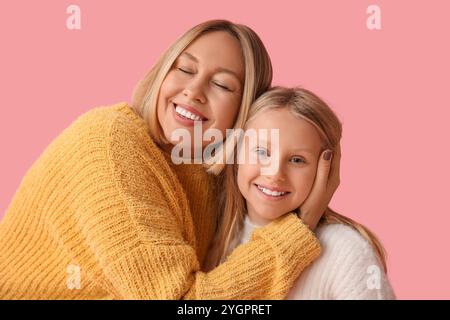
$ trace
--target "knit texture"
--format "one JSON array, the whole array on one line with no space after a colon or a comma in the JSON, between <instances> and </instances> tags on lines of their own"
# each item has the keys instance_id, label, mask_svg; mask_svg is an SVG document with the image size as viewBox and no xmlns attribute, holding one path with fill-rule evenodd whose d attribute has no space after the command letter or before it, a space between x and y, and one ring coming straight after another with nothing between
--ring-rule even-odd
<instances>
[{"instance_id":1,"label":"knit texture","mask_svg":"<svg viewBox=\"0 0 450 320\"><path fill-rule=\"evenodd\" d=\"M255 232L254 239L234 252L224 264L208 273L202 272L201 267L216 228L215 179L206 173L201 165L173 165L169 155L158 148L150 137L145 123L125 102L111 106L95 108L80 117L54 140L25 175L0 225L0 299L283 299L300 272L320 253L319 241L295 215L288 215Z\"/></svg>"},{"instance_id":2,"label":"knit texture","mask_svg":"<svg viewBox=\"0 0 450 320\"><path fill-rule=\"evenodd\" d=\"M354 229L349 226L341 224L324 224L317 227L316 234L321 244L322 251L320 256L309 266L302 273L291 288L286 299L291 300L390 300L396 298L387 276L383 271L383 267L370 244ZM242 233L237 244L245 243L250 239L251 234L260 227L252 223L246 215Z\"/></svg>"}]
</instances>

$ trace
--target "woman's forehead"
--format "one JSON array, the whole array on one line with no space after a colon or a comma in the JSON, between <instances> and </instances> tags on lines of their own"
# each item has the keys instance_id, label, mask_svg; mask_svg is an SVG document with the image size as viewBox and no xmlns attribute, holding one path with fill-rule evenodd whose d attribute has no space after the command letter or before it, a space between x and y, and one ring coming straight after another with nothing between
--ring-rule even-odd
<instances>
[{"instance_id":1,"label":"woman's forehead","mask_svg":"<svg viewBox=\"0 0 450 320\"><path fill-rule=\"evenodd\" d=\"M189 60L195 63L206 65L234 73L239 79L243 79L244 71L244 59L242 54L241 45L237 39L225 31L216 31L212 32L209 32L200 36L196 39L180 54L179 58Z\"/></svg>"}]
</instances>

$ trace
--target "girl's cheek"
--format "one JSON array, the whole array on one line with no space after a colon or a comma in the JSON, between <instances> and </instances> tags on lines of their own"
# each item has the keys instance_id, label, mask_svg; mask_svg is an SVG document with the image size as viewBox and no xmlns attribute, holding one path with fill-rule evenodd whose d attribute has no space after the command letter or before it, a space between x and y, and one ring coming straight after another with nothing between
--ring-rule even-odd
<instances>
[{"instance_id":1,"label":"girl's cheek","mask_svg":"<svg viewBox=\"0 0 450 320\"><path fill-rule=\"evenodd\" d=\"M245 165L238 165L237 179L237 183L239 190L243 195L245 194L245 190L244 185L246 184L245 181Z\"/></svg>"},{"instance_id":2,"label":"girl's cheek","mask_svg":"<svg viewBox=\"0 0 450 320\"><path fill-rule=\"evenodd\" d=\"M316 174L316 170L310 170L305 176L303 180L304 180L304 185L303 187L308 195L311 190L315 179Z\"/></svg>"},{"instance_id":3,"label":"girl's cheek","mask_svg":"<svg viewBox=\"0 0 450 320\"><path fill-rule=\"evenodd\" d=\"M315 170L305 170L296 175L291 174L291 178L295 179L290 181L293 181L296 189L296 192L300 194L309 194L315 179L315 174L316 176Z\"/></svg>"},{"instance_id":4,"label":"girl's cheek","mask_svg":"<svg viewBox=\"0 0 450 320\"><path fill-rule=\"evenodd\" d=\"M238 168L238 176L237 174L238 179L238 183L240 188L243 189L244 185L246 188L250 188L251 186L252 181L256 178L258 173L258 169L256 165L246 164L240 164Z\"/></svg>"}]
</instances>

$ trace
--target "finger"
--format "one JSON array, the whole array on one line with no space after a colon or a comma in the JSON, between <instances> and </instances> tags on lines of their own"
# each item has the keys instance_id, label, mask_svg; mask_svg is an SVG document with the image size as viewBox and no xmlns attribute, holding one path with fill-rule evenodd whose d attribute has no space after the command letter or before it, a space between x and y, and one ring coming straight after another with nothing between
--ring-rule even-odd
<instances>
[{"instance_id":1,"label":"finger","mask_svg":"<svg viewBox=\"0 0 450 320\"><path fill-rule=\"evenodd\" d=\"M333 155L333 159L331 165L331 169L329 175L329 179L328 181L334 186L332 187L336 189L340 182L340 169L341 153L341 149L340 144L338 144L335 150Z\"/></svg>"},{"instance_id":2,"label":"finger","mask_svg":"<svg viewBox=\"0 0 450 320\"><path fill-rule=\"evenodd\" d=\"M330 169L332 158L328 160L325 160L325 153L331 150L325 150L320 156L318 161L318 165L315 179L313 185L309 194L307 198L301 207L301 211L308 212L312 211L317 212L318 209L322 210L323 204L328 205L329 200L327 198L327 189L328 177Z\"/></svg>"},{"instance_id":3,"label":"finger","mask_svg":"<svg viewBox=\"0 0 450 320\"><path fill-rule=\"evenodd\" d=\"M332 165L332 170L335 170L338 174L339 177L340 170L341 152L341 148L340 143L339 143L336 148L336 149L334 153L334 161Z\"/></svg>"},{"instance_id":4,"label":"finger","mask_svg":"<svg viewBox=\"0 0 450 320\"><path fill-rule=\"evenodd\" d=\"M331 150L325 150L321 155L319 160L318 165L315 182L315 184L317 183L324 191L326 188L332 163L333 156L334 156Z\"/></svg>"}]
</instances>

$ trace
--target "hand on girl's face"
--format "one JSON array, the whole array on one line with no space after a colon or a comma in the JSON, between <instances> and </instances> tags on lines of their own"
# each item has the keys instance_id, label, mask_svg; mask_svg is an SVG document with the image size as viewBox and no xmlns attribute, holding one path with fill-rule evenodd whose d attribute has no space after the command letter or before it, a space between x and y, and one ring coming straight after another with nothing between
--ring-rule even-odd
<instances>
[{"instance_id":1,"label":"hand on girl's face","mask_svg":"<svg viewBox=\"0 0 450 320\"><path fill-rule=\"evenodd\" d=\"M341 148L339 143L331 158L326 156L326 152L332 152L328 150L323 151L319 159L316 177L311 192L308 197L303 203L300 208L300 217L303 221L303 222L309 226L311 230L314 230L323 215L326 211L329 204L340 183L340 170Z\"/></svg>"},{"instance_id":2,"label":"hand on girl's face","mask_svg":"<svg viewBox=\"0 0 450 320\"><path fill-rule=\"evenodd\" d=\"M219 129L225 137L225 130L233 127L240 106L244 77L244 62L239 41L224 31L217 31L204 34L191 43L177 59L162 84L159 95L157 108L158 120L161 125L165 138L173 144L178 144L171 137L173 132L177 129L186 129L190 132L191 140L193 146L194 121L201 121L203 132L208 129ZM203 146L207 145L211 141L204 141Z\"/></svg>"},{"instance_id":3,"label":"hand on girl's face","mask_svg":"<svg viewBox=\"0 0 450 320\"><path fill-rule=\"evenodd\" d=\"M258 134L258 141L262 142L260 138L268 138L267 143L260 143L252 147L247 138L242 147L245 153L245 163L239 164L237 180L240 191L246 200L249 217L253 221L260 224L264 224L298 208L305 200L310 192L316 175L318 160L322 146L322 141L315 127L308 122L295 116L286 108L277 108L262 112L253 119L247 126L247 130L267 129L267 137ZM264 176L261 172L263 160L277 163L278 170L273 174ZM279 135L278 152L276 152L276 141L271 141L270 129L279 129ZM259 162L251 165L248 160L252 154L258 156Z\"/></svg>"}]
</instances>

